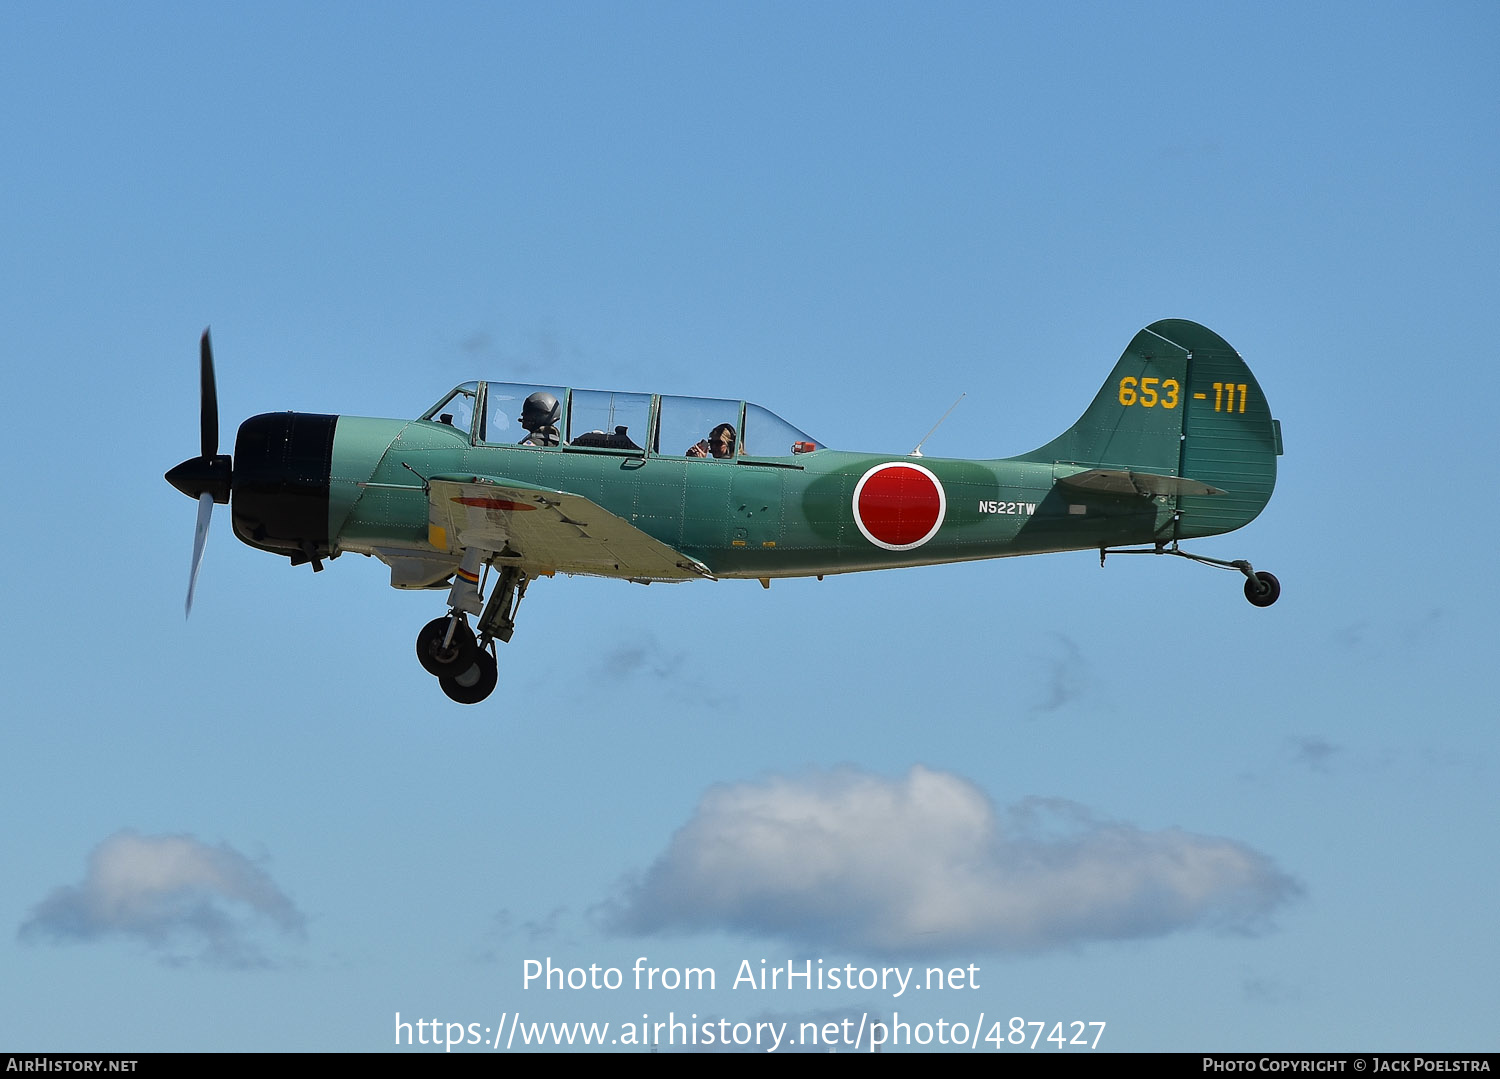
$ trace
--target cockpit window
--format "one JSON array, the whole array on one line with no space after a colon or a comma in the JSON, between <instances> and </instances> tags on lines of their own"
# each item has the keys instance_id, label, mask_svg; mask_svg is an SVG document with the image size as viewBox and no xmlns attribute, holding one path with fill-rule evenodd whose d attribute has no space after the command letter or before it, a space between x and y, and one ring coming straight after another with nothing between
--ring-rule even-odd
<instances>
[{"instance_id":1,"label":"cockpit window","mask_svg":"<svg viewBox=\"0 0 1500 1079\"><path fill-rule=\"evenodd\" d=\"M803 453L822 448L821 444L768 410L758 405L747 403L745 407L745 417L741 453L750 456L772 457L787 456Z\"/></svg>"},{"instance_id":2,"label":"cockpit window","mask_svg":"<svg viewBox=\"0 0 1500 1079\"><path fill-rule=\"evenodd\" d=\"M566 390L561 387L489 382L486 387L485 421L478 436L479 441L493 444L555 446L561 442L561 433L565 428L562 412L567 398Z\"/></svg>"},{"instance_id":3,"label":"cockpit window","mask_svg":"<svg viewBox=\"0 0 1500 1079\"><path fill-rule=\"evenodd\" d=\"M653 450L665 456L686 456L709 459L728 459L738 455L741 402L737 401L669 396L660 398L658 433ZM725 439L725 427L729 437Z\"/></svg>"},{"instance_id":4,"label":"cockpit window","mask_svg":"<svg viewBox=\"0 0 1500 1079\"><path fill-rule=\"evenodd\" d=\"M424 414L421 419L447 424L466 435L471 434L478 390L478 382L467 382L457 387Z\"/></svg>"},{"instance_id":5,"label":"cockpit window","mask_svg":"<svg viewBox=\"0 0 1500 1079\"><path fill-rule=\"evenodd\" d=\"M570 445L640 451L652 431L651 453L663 456L726 460L741 457L786 457L822 448L822 444L760 405L735 400L662 396L652 430L652 395L595 390L569 390L563 387L499 382L468 382L454 388L420 418L449 426L480 444L550 447ZM476 411L482 407L475 430Z\"/></svg>"},{"instance_id":6,"label":"cockpit window","mask_svg":"<svg viewBox=\"0 0 1500 1079\"><path fill-rule=\"evenodd\" d=\"M573 445L632 450L641 450L645 439L650 411L651 395L645 394L623 393L593 390L572 390L566 441Z\"/></svg>"}]
</instances>

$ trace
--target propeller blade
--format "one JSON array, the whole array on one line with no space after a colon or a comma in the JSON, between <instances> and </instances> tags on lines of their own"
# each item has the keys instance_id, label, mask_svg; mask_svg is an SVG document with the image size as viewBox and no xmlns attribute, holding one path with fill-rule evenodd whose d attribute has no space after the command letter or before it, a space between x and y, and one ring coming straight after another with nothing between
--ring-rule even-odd
<instances>
[{"instance_id":1,"label":"propeller blade","mask_svg":"<svg viewBox=\"0 0 1500 1079\"><path fill-rule=\"evenodd\" d=\"M185 607L185 618L190 616L198 574L205 548L214 503L212 493L205 492L200 495L189 583Z\"/></svg>"},{"instance_id":2,"label":"propeller blade","mask_svg":"<svg viewBox=\"0 0 1500 1079\"><path fill-rule=\"evenodd\" d=\"M205 328L200 341L201 431L201 452L205 460L218 454L219 432L218 409L211 343L209 330Z\"/></svg>"}]
</instances>

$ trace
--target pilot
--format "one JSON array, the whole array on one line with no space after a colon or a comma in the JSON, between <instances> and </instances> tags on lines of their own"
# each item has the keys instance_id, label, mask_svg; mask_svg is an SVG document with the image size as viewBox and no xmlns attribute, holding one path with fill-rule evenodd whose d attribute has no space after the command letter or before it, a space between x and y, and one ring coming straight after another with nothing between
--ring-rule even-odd
<instances>
[{"instance_id":1,"label":"pilot","mask_svg":"<svg viewBox=\"0 0 1500 1079\"><path fill-rule=\"evenodd\" d=\"M532 446L558 446L561 442L557 426L561 413L559 401L554 395L545 391L537 391L528 396L524 402L519 422L528 433L517 444Z\"/></svg>"},{"instance_id":2,"label":"pilot","mask_svg":"<svg viewBox=\"0 0 1500 1079\"><path fill-rule=\"evenodd\" d=\"M700 458L711 456L718 459L725 459L734 457L736 436L734 426L728 423L721 423L712 430L708 438L695 444L688 449L685 456Z\"/></svg>"}]
</instances>

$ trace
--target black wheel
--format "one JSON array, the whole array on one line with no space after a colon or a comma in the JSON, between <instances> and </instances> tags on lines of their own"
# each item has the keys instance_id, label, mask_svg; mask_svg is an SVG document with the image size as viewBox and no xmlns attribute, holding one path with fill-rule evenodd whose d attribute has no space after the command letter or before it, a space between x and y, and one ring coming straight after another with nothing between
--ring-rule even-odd
<instances>
[{"instance_id":1,"label":"black wheel","mask_svg":"<svg viewBox=\"0 0 1500 1079\"><path fill-rule=\"evenodd\" d=\"M416 639L416 652L420 663L427 672L436 676L450 675L457 671L466 671L473 665L478 646L472 632L466 624L461 622L456 626L449 646L445 648L442 643L448 632L449 615L436 619L424 626Z\"/></svg>"},{"instance_id":2,"label":"black wheel","mask_svg":"<svg viewBox=\"0 0 1500 1079\"><path fill-rule=\"evenodd\" d=\"M476 704L487 698L496 686L498 679L497 661L489 651L477 648L473 663L463 674L456 676L440 676L439 683L444 693L451 699L462 704Z\"/></svg>"},{"instance_id":3,"label":"black wheel","mask_svg":"<svg viewBox=\"0 0 1500 1079\"><path fill-rule=\"evenodd\" d=\"M1278 579L1269 572L1257 571L1253 580L1247 579L1245 586L1245 594L1250 603L1258 607L1268 607L1276 602L1280 594L1280 585Z\"/></svg>"}]
</instances>

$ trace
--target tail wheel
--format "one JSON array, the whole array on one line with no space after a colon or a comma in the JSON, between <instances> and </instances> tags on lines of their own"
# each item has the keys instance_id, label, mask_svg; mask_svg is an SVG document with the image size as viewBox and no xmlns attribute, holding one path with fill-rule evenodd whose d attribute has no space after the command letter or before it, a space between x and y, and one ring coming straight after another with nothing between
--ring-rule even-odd
<instances>
[{"instance_id":1,"label":"tail wheel","mask_svg":"<svg viewBox=\"0 0 1500 1079\"><path fill-rule=\"evenodd\" d=\"M461 621L453 629L453 634L447 645L442 642L447 638L451 616L443 616L428 623L419 633L416 642L416 652L420 663L429 674L441 677L466 671L473 666L479 649L472 631L466 623Z\"/></svg>"},{"instance_id":2,"label":"tail wheel","mask_svg":"<svg viewBox=\"0 0 1500 1079\"><path fill-rule=\"evenodd\" d=\"M1269 572L1257 571L1252 579L1247 579L1244 588L1246 597L1250 603L1258 607L1268 607L1276 602L1280 594L1280 585L1278 579Z\"/></svg>"},{"instance_id":3,"label":"tail wheel","mask_svg":"<svg viewBox=\"0 0 1500 1079\"><path fill-rule=\"evenodd\" d=\"M476 647L476 652L472 665L459 676L442 675L438 678L444 694L456 702L463 704L475 704L487 698L497 685L498 677L497 661L490 652Z\"/></svg>"}]
</instances>

